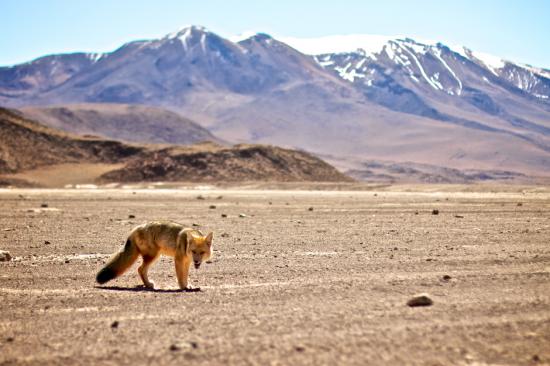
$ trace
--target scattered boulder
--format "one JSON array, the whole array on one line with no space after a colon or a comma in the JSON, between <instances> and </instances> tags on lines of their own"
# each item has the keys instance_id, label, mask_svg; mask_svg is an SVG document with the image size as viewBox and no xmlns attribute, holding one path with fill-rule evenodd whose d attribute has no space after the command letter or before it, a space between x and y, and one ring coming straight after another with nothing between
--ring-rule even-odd
<instances>
[{"instance_id":1,"label":"scattered boulder","mask_svg":"<svg viewBox=\"0 0 550 366\"><path fill-rule=\"evenodd\" d=\"M424 293L420 294L418 294L412 297L407 301L407 305L410 307L429 306L433 305L433 301L428 294Z\"/></svg>"},{"instance_id":2,"label":"scattered boulder","mask_svg":"<svg viewBox=\"0 0 550 366\"><path fill-rule=\"evenodd\" d=\"M12 258L11 254L7 251L0 250L0 262L6 262L11 260Z\"/></svg>"}]
</instances>

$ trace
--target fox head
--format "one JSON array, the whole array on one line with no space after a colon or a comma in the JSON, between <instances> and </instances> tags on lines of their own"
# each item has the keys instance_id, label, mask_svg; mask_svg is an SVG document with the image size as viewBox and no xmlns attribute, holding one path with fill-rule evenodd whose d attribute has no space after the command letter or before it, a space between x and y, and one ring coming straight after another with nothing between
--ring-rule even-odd
<instances>
[{"instance_id":1,"label":"fox head","mask_svg":"<svg viewBox=\"0 0 550 366\"><path fill-rule=\"evenodd\" d=\"M188 251L192 256L194 265L197 270L203 261L207 260L211 257L212 251L212 244L213 234L211 231L208 235L204 236L195 236L191 234L187 236L188 244Z\"/></svg>"}]
</instances>

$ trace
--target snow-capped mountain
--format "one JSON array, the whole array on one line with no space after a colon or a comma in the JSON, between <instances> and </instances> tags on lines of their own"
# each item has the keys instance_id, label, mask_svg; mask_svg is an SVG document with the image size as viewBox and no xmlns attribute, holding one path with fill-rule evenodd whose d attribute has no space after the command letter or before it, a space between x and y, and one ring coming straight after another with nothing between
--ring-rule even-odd
<instances>
[{"instance_id":1,"label":"snow-capped mountain","mask_svg":"<svg viewBox=\"0 0 550 366\"><path fill-rule=\"evenodd\" d=\"M100 54L81 53L47 56L24 64L0 68L0 105L19 106L79 103L123 103L156 105L176 111L200 123L226 141L271 143L305 149L331 159L342 168L357 167L350 163L364 160L407 161L463 169L507 170L532 174L550 174L550 71L506 61L461 47L449 47L437 42L418 41L401 37L355 36L316 40L276 39L261 33L233 42L202 27L190 26L157 39L129 42L113 52Z\"/></svg>"}]
</instances>

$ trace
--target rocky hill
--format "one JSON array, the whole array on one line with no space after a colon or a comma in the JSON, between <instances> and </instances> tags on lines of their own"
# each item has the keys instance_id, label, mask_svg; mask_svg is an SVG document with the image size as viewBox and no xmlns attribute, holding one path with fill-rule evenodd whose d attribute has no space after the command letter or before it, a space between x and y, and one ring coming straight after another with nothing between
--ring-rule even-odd
<instances>
[{"instance_id":1,"label":"rocky hill","mask_svg":"<svg viewBox=\"0 0 550 366\"><path fill-rule=\"evenodd\" d=\"M318 158L304 152L265 145L238 145L231 147L225 147L213 144L200 144L189 147L172 147L155 151L143 158L132 159L122 168L102 175L101 179L105 181L130 182L155 181L174 181L227 182L259 181L294 182L308 181L313 182L344 182L353 180Z\"/></svg>"}]
</instances>

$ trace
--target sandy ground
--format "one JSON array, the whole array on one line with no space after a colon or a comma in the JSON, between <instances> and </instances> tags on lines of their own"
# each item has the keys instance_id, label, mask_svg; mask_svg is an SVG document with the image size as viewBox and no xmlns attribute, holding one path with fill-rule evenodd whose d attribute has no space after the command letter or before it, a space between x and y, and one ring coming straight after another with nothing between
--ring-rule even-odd
<instances>
[{"instance_id":1,"label":"sandy ground","mask_svg":"<svg viewBox=\"0 0 550 366\"><path fill-rule=\"evenodd\" d=\"M360 192L139 190L0 190L0 248L15 257L9 262L0 262L0 365L91 364L114 365L248 364L453 365L550 365L550 188L512 189L499 193L485 186L480 193L471 187L438 189L408 187ZM192 286L201 286L201 292L185 293L175 291L177 283L171 258L162 258L149 273L159 290L141 291L135 267L105 288L95 286L94 275L111 253L118 249L133 226L152 219L169 219L215 232L213 262L190 272ZM427 292L435 303L431 306L411 308L405 304L413 294Z\"/></svg>"}]
</instances>

